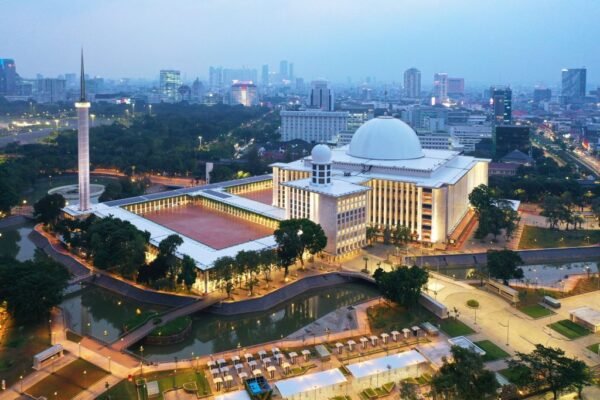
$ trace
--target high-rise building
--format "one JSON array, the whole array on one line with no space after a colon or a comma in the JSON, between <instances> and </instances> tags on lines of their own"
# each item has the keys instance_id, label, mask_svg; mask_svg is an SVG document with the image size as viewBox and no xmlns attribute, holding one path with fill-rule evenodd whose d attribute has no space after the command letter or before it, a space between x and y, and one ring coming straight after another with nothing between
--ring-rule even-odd
<instances>
[{"instance_id":1,"label":"high-rise building","mask_svg":"<svg viewBox=\"0 0 600 400\"><path fill-rule=\"evenodd\" d=\"M256 85L249 81L238 81L233 83L231 87L230 94L230 104L234 105L239 104L248 107L258 104L258 96L257 89Z\"/></svg>"},{"instance_id":2,"label":"high-rise building","mask_svg":"<svg viewBox=\"0 0 600 400\"><path fill-rule=\"evenodd\" d=\"M286 79L288 79L289 75L288 66L288 61L284 60L283 60L281 61L280 62L279 72L280 78L281 80Z\"/></svg>"},{"instance_id":3,"label":"high-rise building","mask_svg":"<svg viewBox=\"0 0 600 400\"><path fill-rule=\"evenodd\" d=\"M174 102L178 100L179 94L179 88L182 84L181 78L180 71L176 70L160 70L160 95L161 101L170 102Z\"/></svg>"},{"instance_id":4,"label":"high-rise building","mask_svg":"<svg viewBox=\"0 0 600 400\"><path fill-rule=\"evenodd\" d=\"M586 94L586 69L583 68L562 69L562 81L561 96L564 103L577 103L582 102Z\"/></svg>"},{"instance_id":5,"label":"high-rise building","mask_svg":"<svg viewBox=\"0 0 600 400\"><path fill-rule=\"evenodd\" d=\"M494 127L493 142L493 153L496 158L500 158L509 153L515 150L518 150L524 153L528 153L530 149L530 126L513 126L501 125Z\"/></svg>"},{"instance_id":6,"label":"high-rise building","mask_svg":"<svg viewBox=\"0 0 600 400\"><path fill-rule=\"evenodd\" d=\"M294 65L293 63L289 63L288 77L290 81L293 80L294 76Z\"/></svg>"},{"instance_id":7,"label":"high-rise building","mask_svg":"<svg viewBox=\"0 0 600 400\"><path fill-rule=\"evenodd\" d=\"M52 78L43 78L37 80L37 91L36 100L40 103L54 103L59 102L66 101L66 82L64 79Z\"/></svg>"},{"instance_id":8,"label":"high-rise building","mask_svg":"<svg viewBox=\"0 0 600 400\"><path fill-rule=\"evenodd\" d=\"M421 87L421 73L418 69L413 67L409 69L404 72L404 92L406 97L416 99L420 97Z\"/></svg>"},{"instance_id":9,"label":"high-rise building","mask_svg":"<svg viewBox=\"0 0 600 400\"><path fill-rule=\"evenodd\" d=\"M533 94L533 101L534 103L538 103L542 101L550 101L552 96L552 94L551 89L547 88L546 89L542 88L535 88Z\"/></svg>"},{"instance_id":10,"label":"high-rise building","mask_svg":"<svg viewBox=\"0 0 600 400\"><path fill-rule=\"evenodd\" d=\"M67 89L71 89L76 88L77 84L77 77L76 73L66 73L65 76L66 85Z\"/></svg>"},{"instance_id":11,"label":"high-rise building","mask_svg":"<svg viewBox=\"0 0 600 400\"><path fill-rule=\"evenodd\" d=\"M436 105L444 103L448 100L448 73L434 73L433 95L433 99L432 103Z\"/></svg>"},{"instance_id":12,"label":"high-rise building","mask_svg":"<svg viewBox=\"0 0 600 400\"><path fill-rule=\"evenodd\" d=\"M463 97L464 95L464 78L453 78L449 77L448 80L448 91L447 93L448 97L453 98Z\"/></svg>"},{"instance_id":13,"label":"high-rise building","mask_svg":"<svg viewBox=\"0 0 600 400\"><path fill-rule=\"evenodd\" d=\"M492 87L490 90L490 104L493 110L494 122L498 124L510 124L512 121L512 91L509 87L501 88Z\"/></svg>"},{"instance_id":14,"label":"high-rise building","mask_svg":"<svg viewBox=\"0 0 600 400\"><path fill-rule=\"evenodd\" d=\"M261 77L261 83L263 87L269 86L269 66L265 64L265 65L262 66Z\"/></svg>"},{"instance_id":15,"label":"high-rise building","mask_svg":"<svg viewBox=\"0 0 600 400\"><path fill-rule=\"evenodd\" d=\"M18 76L16 71L16 67L15 63L13 59L6 59L0 58L0 95L12 95L16 94L17 88L17 80Z\"/></svg>"},{"instance_id":16,"label":"high-rise building","mask_svg":"<svg viewBox=\"0 0 600 400\"><path fill-rule=\"evenodd\" d=\"M323 80L314 80L312 84L310 95L309 104L310 108L320 109L326 111L334 111L334 98L333 91L329 87L327 81Z\"/></svg>"},{"instance_id":17,"label":"high-rise building","mask_svg":"<svg viewBox=\"0 0 600 400\"><path fill-rule=\"evenodd\" d=\"M313 110L306 110L304 111L281 111L281 131L282 141L288 141L298 139L308 142L323 143L334 141L338 134L342 131L347 130L349 114L345 112Z\"/></svg>"},{"instance_id":18,"label":"high-rise building","mask_svg":"<svg viewBox=\"0 0 600 400\"><path fill-rule=\"evenodd\" d=\"M221 67L215 67L211 66L209 69L209 89L212 91L217 91L223 88L223 68Z\"/></svg>"},{"instance_id":19,"label":"high-rise building","mask_svg":"<svg viewBox=\"0 0 600 400\"><path fill-rule=\"evenodd\" d=\"M196 102L201 102L203 98L204 94L204 87L203 83L198 79L200 78L196 78L192 85L191 92L191 99Z\"/></svg>"}]
</instances>

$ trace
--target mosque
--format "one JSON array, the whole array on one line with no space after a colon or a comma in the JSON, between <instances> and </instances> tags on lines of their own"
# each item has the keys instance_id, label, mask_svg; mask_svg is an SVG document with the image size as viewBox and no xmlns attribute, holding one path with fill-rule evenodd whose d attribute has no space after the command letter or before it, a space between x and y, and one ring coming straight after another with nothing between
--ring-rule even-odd
<instances>
[{"instance_id":1,"label":"mosque","mask_svg":"<svg viewBox=\"0 0 600 400\"><path fill-rule=\"evenodd\" d=\"M348 146L332 149L323 144L315 145L310 156L288 163L272 163L272 174L163 192L80 207L75 203L64 210L74 218L94 213L98 217L112 216L129 221L139 229L150 233L150 244L156 248L162 239L176 232L183 240L178 256L188 255L195 261L201 273L196 285L198 289L208 292L216 288L208 273L215 260L223 256L234 256L241 250L258 250L275 246L273 231L283 219L308 218L322 226L329 240L324 252L334 260L356 253L366 245L366 227L393 229L399 225L408 227L414 240L428 246L448 243L465 225L464 220L469 211L468 195L478 185L487 184L488 160L465 156L455 151L423 149L414 130L402 121L388 116L382 116L366 122L357 130Z\"/></svg>"}]
</instances>

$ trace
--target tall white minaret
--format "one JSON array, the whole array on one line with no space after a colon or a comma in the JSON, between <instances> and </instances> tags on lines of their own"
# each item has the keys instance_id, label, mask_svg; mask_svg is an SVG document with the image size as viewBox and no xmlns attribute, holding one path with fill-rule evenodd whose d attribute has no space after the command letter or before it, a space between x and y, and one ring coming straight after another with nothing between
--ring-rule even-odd
<instances>
[{"instance_id":1,"label":"tall white minaret","mask_svg":"<svg viewBox=\"0 0 600 400\"><path fill-rule=\"evenodd\" d=\"M90 194L89 161L89 113L90 103L86 100L85 87L84 59L82 49L81 55L80 100L74 104L77 110L78 120L78 169L79 191L79 211L86 211L90 209Z\"/></svg>"}]
</instances>

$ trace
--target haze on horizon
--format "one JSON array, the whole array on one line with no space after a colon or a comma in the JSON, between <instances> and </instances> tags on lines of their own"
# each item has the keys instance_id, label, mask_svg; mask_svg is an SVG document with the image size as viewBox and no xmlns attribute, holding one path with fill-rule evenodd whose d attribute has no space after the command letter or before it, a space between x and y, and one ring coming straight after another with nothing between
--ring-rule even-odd
<instances>
[{"instance_id":1,"label":"haze on horizon","mask_svg":"<svg viewBox=\"0 0 600 400\"><path fill-rule=\"evenodd\" d=\"M157 79L160 69L180 69L186 80L207 78L209 65L237 68L244 66L259 69L264 63L276 71L282 58L294 63L296 75L308 80L320 77L343 83L350 77L355 83L370 75L380 81L401 82L404 70L413 66L421 69L424 87L429 85L434 72L446 72L453 76L466 78L467 84L503 83L553 86L559 82L561 67L588 67L588 89L600 80L600 53L598 49L600 0L512 0L492 1L464 0L326 0L283 1L271 0L113 0L91 1L58 0L52 1L32 0L14 1L0 0L0 37L5 38L0 45L0 57L14 58L21 77L34 77L37 72L49 77L77 71L80 46L85 48L87 70L90 74L111 78L123 77Z\"/></svg>"}]
</instances>

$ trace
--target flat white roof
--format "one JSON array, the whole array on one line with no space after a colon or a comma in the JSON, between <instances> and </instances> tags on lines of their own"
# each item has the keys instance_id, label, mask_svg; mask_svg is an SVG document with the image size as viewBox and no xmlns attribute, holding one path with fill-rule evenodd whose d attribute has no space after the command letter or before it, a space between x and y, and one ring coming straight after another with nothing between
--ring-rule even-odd
<instances>
[{"instance_id":1,"label":"flat white roof","mask_svg":"<svg viewBox=\"0 0 600 400\"><path fill-rule=\"evenodd\" d=\"M216 395L215 400L251 400L251 398L245 390L239 390L241 391L229 392L231 393L220 394Z\"/></svg>"},{"instance_id":2,"label":"flat white roof","mask_svg":"<svg viewBox=\"0 0 600 400\"><path fill-rule=\"evenodd\" d=\"M33 358L42 361L59 353L64 350L62 345L61 344L57 344L50 347L35 355L34 356Z\"/></svg>"},{"instance_id":3,"label":"flat white roof","mask_svg":"<svg viewBox=\"0 0 600 400\"><path fill-rule=\"evenodd\" d=\"M463 336L459 336L454 338L448 339L448 342L453 345L458 346L462 348L470 350L475 352L482 356L486 354L486 352L482 349L476 345L469 339Z\"/></svg>"},{"instance_id":4,"label":"flat white roof","mask_svg":"<svg viewBox=\"0 0 600 400\"><path fill-rule=\"evenodd\" d=\"M345 180L337 179L332 179L332 184L328 186L323 186L311 185L311 178L303 179L281 183L282 185L296 188L333 197L340 197L352 194L370 191L369 187L347 182Z\"/></svg>"},{"instance_id":5,"label":"flat white roof","mask_svg":"<svg viewBox=\"0 0 600 400\"><path fill-rule=\"evenodd\" d=\"M592 308L586 307L582 307L580 308L574 309L570 311L570 314L575 316L580 319L592 325L596 326L600 326L600 311Z\"/></svg>"},{"instance_id":6,"label":"flat white roof","mask_svg":"<svg viewBox=\"0 0 600 400\"><path fill-rule=\"evenodd\" d=\"M381 373L388 372L388 366L390 370L396 370L427 362L427 360L418 352L414 350L404 352L393 355L382 357L348 365L347 368L355 378L361 378Z\"/></svg>"},{"instance_id":7,"label":"flat white roof","mask_svg":"<svg viewBox=\"0 0 600 400\"><path fill-rule=\"evenodd\" d=\"M274 386L275 386L283 398L290 397L297 394L338 384L343 383L347 381L345 377L338 368L321 372L313 373L275 382Z\"/></svg>"}]
</instances>

